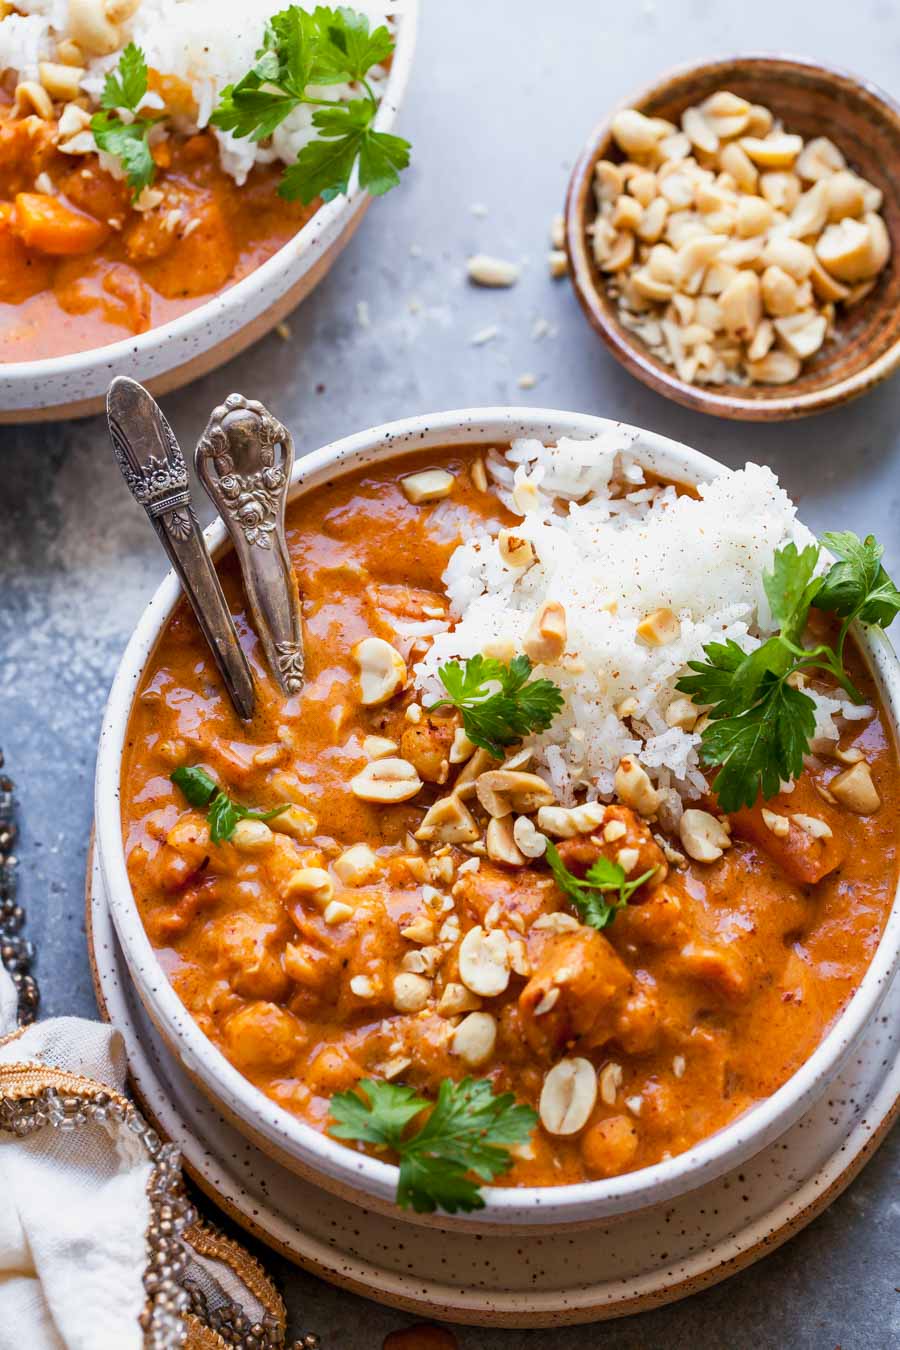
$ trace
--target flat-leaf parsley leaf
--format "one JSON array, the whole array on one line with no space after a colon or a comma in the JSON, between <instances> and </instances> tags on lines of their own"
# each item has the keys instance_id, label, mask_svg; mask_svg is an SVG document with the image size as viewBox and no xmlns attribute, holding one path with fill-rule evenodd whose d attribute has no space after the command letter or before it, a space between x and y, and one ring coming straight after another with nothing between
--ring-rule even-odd
<instances>
[{"instance_id":1,"label":"flat-leaf parsley leaf","mask_svg":"<svg viewBox=\"0 0 900 1350\"><path fill-rule=\"evenodd\" d=\"M347 1091L331 1098L332 1136L392 1150L400 1161L397 1204L421 1213L469 1211L484 1208L484 1199L470 1174L487 1183L510 1168L510 1148L527 1143L538 1120L532 1109L517 1102L511 1093L495 1095L490 1081L467 1078L458 1083L443 1079L435 1104L418 1095L408 1086L367 1080L358 1084L362 1095ZM412 1121L431 1107L429 1116L413 1133L407 1131Z\"/></svg>"},{"instance_id":2,"label":"flat-leaf parsley leaf","mask_svg":"<svg viewBox=\"0 0 900 1350\"><path fill-rule=\"evenodd\" d=\"M219 128L255 142L266 140L295 109L304 104L316 107L311 120L318 136L303 147L294 163L286 169L278 192L285 198L309 203L319 197L326 201L348 191L351 174L358 160L360 185L374 196L383 194L399 182L399 172L409 164L410 143L373 127L379 104L367 77L372 68L387 61L395 49L392 37L384 25L371 32L368 17L349 8L317 7L312 13L293 5L272 17L254 66L237 84L226 87L210 122ZM362 96L346 101L325 99L313 93L333 84L358 84Z\"/></svg>"},{"instance_id":3,"label":"flat-leaf parsley leaf","mask_svg":"<svg viewBox=\"0 0 900 1350\"><path fill-rule=\"evenodd\" d=\"M453 706L461 712L464 732L474 744L485 749L496 758L502 758L505 747L520 742L528 733L546 730L562 708L564 700L560 689L549 679L530 680L533 664L526 655L518 655L508 663L478 654L466 660L464 667L457 660L440 667L439 676L448 694L425 710L429 712L443 706Z\"/></svg>"},{"instance_id":4,"label":"flat-leaf parsley leaf","mask_svg":"<svg viewBox=\"0 0 900 1350\"><path fill-rule=\"evenodd\" d=\"M830 569L815 599L817 608L842 614L849 614L868 624L888 627L900 609L900 593L881 563L884 548L870 535L863 541L850 531L837 533L825 533L823 543L841 560Z\"/></svg>"},{"instance_id":5,"label":"flat-leaf parsley leaf","mask_svg":"<svg viewBox=\"0 0 900 1350\"><path fill-rule=\"evenodd\" d=\"M153 182L156 169L149 143L149 133L158 119L137 116L137 110L148 89L148 72L143 51L132 42L123 51L116 69L107 74L100 101L102 111L95 113L91 120L91 130L98 148L119 159L135 197ZM131 121L121 120L120 109L134 115Z\"/></svg>"},{"instance_id":6,"label":"flat-leaf parsley leaf","mask_svg":"<svg viewBox=\"0 0 900 1350\"><path fill-rule=\"evenodd\" d=\"M206 808L212 844L230 840L239 821L243 819L248 819L266 822L289 809L289 804L285 803L267 811L244 807L231 799L200 766L180 766L171 773L171 780L181 791L191 805L200 809Z\"/></svg>"},{"instance_id":7,"label":"flat-leaf parsley leaf","mask_svg":"<svg viewBox=\"0 0 900 1350\"><path fill-rule=\"evenodd\" d=\"M689 661L690 674L682 678L676 687L708 710L709 723L701 736L701 754L705 763L718 768L714 786L720 806L727 813L777 794L781 783L798 777L815 731L815 703L790 681L792 676L817 669L827 672L857 704L863 699L848 675L843 661L846 638L854 620L887 628L900 610L900 593L881 564L883 549L871 535L863 541L850 532L823 535L824 542L839 559L824 575L816 573L821 551L815 543L799 551L793 542L775 553L771 571L763 576L767 599L779 632L747 653L736 642L710 643L704 649L706 661ZM835 613L842 621L836 644L801 645L812 606Z\"/></svg>"},{"instance_id":8,"label":"flat-leaf parsley leaf","mask_svg":"<svg viewBox=\"0 0 900 1350\"><path fill-rule=\"evenodd\" d=\"M652 878L658 868L653 867L635 879L628 880L622 866L601 855L591 865L583 878L578 878L567 869L555 845L548 840L545 855L556 884L575 905L583 922L601 931L613 921L617 912L625 907L636 890Z\"/></svg>"}]
</instances>

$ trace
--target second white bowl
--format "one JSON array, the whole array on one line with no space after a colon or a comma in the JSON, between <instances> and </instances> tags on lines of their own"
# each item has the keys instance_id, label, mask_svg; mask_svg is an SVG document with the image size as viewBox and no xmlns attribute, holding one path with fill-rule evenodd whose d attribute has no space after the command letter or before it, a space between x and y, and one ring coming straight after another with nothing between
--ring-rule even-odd
<instances>
[{"instance_id":1,"label":"second white bowl","mask_svg":"<svg viewBox=\"0 0 900 1350\"><path fill-rule=\"evenodd\" d=\"M172 391L213 370L268 332L307 296L329 270L358 227L373 198L359 188L355 173L349 193L322 206L291 240L248 276L177 319L105 346L60 357L0 365L0 424L73 418L102 411L109 382L119 374L142 380L156 395ZM406 0L396 23L396 49L375 124L379 130L392 130L408 82L416 40L418 0Z\"/></svg>"}]
</instances>

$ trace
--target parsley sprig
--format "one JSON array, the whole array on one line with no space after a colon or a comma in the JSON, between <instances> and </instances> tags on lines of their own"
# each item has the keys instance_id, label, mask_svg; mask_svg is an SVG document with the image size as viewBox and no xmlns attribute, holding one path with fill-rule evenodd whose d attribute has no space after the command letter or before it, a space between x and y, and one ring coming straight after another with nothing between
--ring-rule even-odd
<instances>
[{"instance_id":1,"label":"parsley sprig","mask_svg":"<svg viewBox=\"0 0 900 1350\"><path fill-rule=\"evenodd\" d=\"M478 654L466 660L464 668L457 660L440 667L439 676L448 694L425 710L431 712L443 706L452 706L461 711L464 731L474 744L485 749L496 758L503 758L504 747L520 742L528 733L546 730L562 708L564 700L560 689L549 679L529 680L534 665L526 655L518 655L508 663Z\"/></svg>"},{"instance_id":2,"label":"parsley sprig","mask_svg":"<svg viewBox=\"0 0 900 1350\"><path fill-rule=\"evenodd\" d=\"M781 783L798 777L815 730L815 704L811 698L789 682L794 675L816 669L828 673L856 704L864 700L845 671L844 654L849 629L854 621L887 628L900 609L900 593L881 564L883 549L872 535L863 540L850 532L824 534L823 542L839 560L824 574L816 575L821 549L814 543L799 551L793 542L775 553L772 570L764 576L765 590L779 633L747 653L734 640L705 646L706 662L688 662L693 674L683 677L676 687L700 705L708 705L710 722L700 738L703 762L719 768L714 786L721 808L727 812L777 794ZM835 614L842 622L835 644L801 645L812 606Z\"/></svg>"},{"instance_id":3,"label":"parsley sprig","mask_svg":"<svg viewBox=\"0 0 900 1350\"><path fill-rule=\"evenodd\" d=\"M379 103L366 77L374 66L384 63L394 51L394 41L384 25L370 32L368 17L347 7L317 7L312 13L293 5L273 16L253 67L237 84L225 87L211 121L214 126L255 142L267 139L298 105L314 105L313 124L319 136L302 148L296 162L286 169L278 191L284 198L309 203L319 196L326 202L348 191L350 176L358 159L360 186L377 197L398 184L400 171L409 165L410 144L404 139L373 129ZM347 83L360 85L364 96L346 101L327 100L310 91Z\"/></svg>"},{"instance_id":4,"label":"parsley sprig","mask_svg":"<svg viewBox=\"0 0 900 1350\"><path fill-rule=\"evenodd\" d=\"M289 803L282 804L268 811L247 808L232 800L200 766L180 766L171 773L171 781L178 786L190 804L197 808L207 808L207 816L210 828L210 839L212 843L220 843L231 838L239 821L243 819L259 820L265 822L276 817L289 808Z\"/></svg>"},{"instance_id":5,"label":"parsley sprig","mask_svg":"<svg viewBox=\"0 0 900 1350\"><path fill-rule=\"evenodd\" d=\"M358 1084L363 1095L347 1091L332 1098L331 1113L336 1123L329 1132L335 1137L389 1149L399 1157L398 1206L429 1214L439 1208L449 1213L482 1209L485 1201L470 1174L487 1183L510 1168L509 1148L528 1142L538 1118L532 1109L517 1102L511 1093L495 1095L490 1081L467 1078L458 1083L443 1079L436 1103L431 1103L408 1086L368 1080ZM431 1106L429 1117L412 1133L407 1132L412 1121Z\"/></svg>"},{"instance_id":6,"label":"parsley sprig","mask_svg":"<svg viewBox=\"0 0 900 1350\"><path fill-rule=\"evenodd\" d=\"M567 869L555 845L548 839L545 855L557 886L576 905L583 923L601 931L613 921L617 912L625 907L636 890L652 878L657 869L653 867L634 880L627 880L623 867L604 856L598 857L588 869L584 878L578 878Z\"/></svg>"},{"instance_id":7,"label":"parsley sprig","mask_svg":"<svg viewBox=\"0 0 900 1350\"><path fill-rule=\"evenodd\" d=\"M96 143L100 149L118 158L135 197L153 182L156 168L149 145L149 134L158 119L137 116L137 110L148 89L148 71L143 51L131 41L123 51L116 69L107 74L100 100L102 110L94 114L91 120L91 129ZM134 115L133 120L125 121L120 116L121 109Z\"/></svg>"}]
</instances>

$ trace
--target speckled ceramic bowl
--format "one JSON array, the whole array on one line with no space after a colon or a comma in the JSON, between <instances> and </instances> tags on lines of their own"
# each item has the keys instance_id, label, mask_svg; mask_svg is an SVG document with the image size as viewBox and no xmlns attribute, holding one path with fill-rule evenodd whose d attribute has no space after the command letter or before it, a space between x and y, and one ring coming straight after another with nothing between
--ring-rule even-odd
<instances>
[{"instance_id":1,"label":"speckled ceramic bowl","mask_svg":"<svg viewBox=\"0 0 900 1350\"><path fill-rule=\"evenodd\" d=\"M274 327L319 283L352 237L373 199L354 183L349 193L321 207L300 231L267 261L237 283L188 313L143 333L92 350L35 361L0 364L0 424L74 418L102 411L109 382L119 374L143 381L156 395L174 390L221 365ZM405 0L396 22L396 49L375 125L382 130L392 130L409 78L416 39L418 0Z\"/></svg>"},{"instance_id":2,"label":"speckled ceramic bowl","mask_svg":"<svg viewBox=\"0 0 900 1350\"><path fill-rule=\"evenodd\" d=\"M613 112L593 130L572 172L566 204L566 241L573 283L583 311L594 329L625 368L656 391L688 407L735 420L776 421L797 418L830 409L864 393L894 372L900 363L900 181L894 170L900 156L900 107L882 90L845 72L808 61L773 55L742 55L675 69L650 86L632 94L619 105L677 122L686 107L695 105L721 88L764 105L784 121L785 128L806 138L829 135L842 150L849 164L883 191L882 213L891 238L893 256L878 277L872 293L848 310L837 306L836 333L802 369L797 379L786 385L703 385L684 382L623 324L593 258L586 231L597 213L593 190L594 165L601 159L623 160L610 131Z\"/></svg>"},{"instance_id":3,"label":"speckled ceramic bowl","mask_svg":"<svg viewBox=\"0 0 900 1350\"><path fill-rule=\"evenodd\" d=\"M395 1215L396 1167L349 1150L283 1111L246 1080L200 1030L171 987L144 930L130 886L123 845L119 798L121 763L133 697L147 661L178 600L179 584L170 572L143 613L115 676L101 732L96 777L95 814L99 863L114 923L137 991L153 1023L195 1083L242 1133L293 1171L344 1198ZM672 1200L740 1164L777 1138L821 1096L877 1010L900 960L900 898L896 902L865 977L845 1010L808 1061L783 1087L732 1124L678 1157L614 1179L551 1188L487 1189L487 1209L471 1216L401 1217L442 1227L556 1229L595 1222ZM292 495L389 455L401 456L432 446L502 443L521 435L553 441L565 434L588 439L611 426L606 419L555 411L496 408L439 413L388 424L344 439L302 458L294 469ZM654 433L623 427L640 461L660 476L692 483L708 481L724 471L723 466L693 450ZM864 635L862 644L896 734L900 731L900 667L887 640L879 634ZM218 520L205 533L213 552L225 548L225 529Z\"/></svg>"}]
</instances>

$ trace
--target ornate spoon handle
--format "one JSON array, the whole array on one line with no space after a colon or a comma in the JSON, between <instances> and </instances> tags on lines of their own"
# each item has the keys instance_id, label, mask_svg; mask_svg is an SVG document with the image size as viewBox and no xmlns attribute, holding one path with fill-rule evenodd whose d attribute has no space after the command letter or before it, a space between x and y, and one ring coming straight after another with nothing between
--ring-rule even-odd
<instances>
[{"instance_id":1,"label":"ornate spoon handle","mask_svg":"<svg viewBox=\"0 0 900 1350\"><path fill-rule=\"evenodd\" d=\"M212 651L233 704L242 720L252 718L255 706L255 689L250 668L242 649L211 558L191 505L187 468L175 435L152 396L143 386L125 377L116 377L108 390L107 411L110 435L119 466L133 497L145 510L181 582Z\"/></svg>"},{"instance_id":2,"label":"ornate spoon handle","mask_svg":"<svg viewBox=\"0 0 900 1350\"><path fill-rule=\"evenodd\" d=\"M195 465L201 482L219 511L235 545L256 630L262 643L271 670L286 695L297 693L303 685L304 667L302 625L297 585L286 546L283 517L295 448L289 431L272 416L262 404L232 393L213 413L195 451Z\"/></svg>"}]
</instances>

